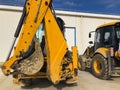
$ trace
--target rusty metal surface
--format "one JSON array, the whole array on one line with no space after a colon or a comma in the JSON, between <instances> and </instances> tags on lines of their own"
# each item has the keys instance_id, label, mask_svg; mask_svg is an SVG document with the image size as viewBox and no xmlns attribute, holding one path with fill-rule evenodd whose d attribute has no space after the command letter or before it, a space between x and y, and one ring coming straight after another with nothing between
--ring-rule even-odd
<instances>
[{"instance_id":1,"label":"rusty metal surface","mask_svg":"<svg viewBox=\"0 0 120 90\"><path fill-rule=\"evenodd\" d=\"M44 59L40 45L38 39L35 43L35 50L33 54L27 58L23 60L19 63L20 65L20 67L18 69L19 72L27 75L32 75L38 72L39 72L42 67L44 63Z\"/></svg>"}]
</instances>

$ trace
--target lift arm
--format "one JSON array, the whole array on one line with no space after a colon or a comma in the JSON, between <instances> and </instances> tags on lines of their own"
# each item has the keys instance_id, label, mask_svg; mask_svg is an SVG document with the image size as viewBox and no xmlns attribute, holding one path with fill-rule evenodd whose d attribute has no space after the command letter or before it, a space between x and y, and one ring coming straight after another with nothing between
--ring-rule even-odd
<instances>
[{"instance_id":1,"label":"lift arm","mask_svg":"<svg viewBox=\"0 0 120 90\"><path fill-rule=\"evenodd\" d=\"M45 39L47 54L47 76L53 81L51 82L57 83L57 81L59 81L61 77L60 78L61 68L62 68L61 65L62 60L67 51L68 46L67 45L66 41L63 36L59 27L57 23L54 15L52 11L50 5L51 7L51 0L27 0L25 8L25 15L22 16L25 17L21 19L24 19L19 31L18 30L18 34L20 32L19 38L15 48L14 49L14 53L12 57L10 58L3 64L2 69L3 73L6 75L10 75L11 71L11 68L13 64L17 61L21 60L23 57L24 53L26 53L35 35L37 30L41 23L44 23L45 35Z\"/></svg>"},{"instance_id":2,"label":"lift arm","mask_svg":"<svg viewBox=\"0 0 120 90\"><path fill-rule=\"evenodd\" d=\"M20 34L17 44L14 50L14 55L5 62L2 68L3 72L5 75L9 75L10 73L10 69L13 64L18 60L22 59L22 55L26 52L27 52L28 49L31 44L32 41L39 26L44 18L49 7L51 2L51 0L27 0L26 5L24 9L26 9L26 12L23 18L21 19L24 19L23 26L22 24L21 29L22 27L21 32L19 31L17 31L21 33Z\"/></svg>"}]
</instances>

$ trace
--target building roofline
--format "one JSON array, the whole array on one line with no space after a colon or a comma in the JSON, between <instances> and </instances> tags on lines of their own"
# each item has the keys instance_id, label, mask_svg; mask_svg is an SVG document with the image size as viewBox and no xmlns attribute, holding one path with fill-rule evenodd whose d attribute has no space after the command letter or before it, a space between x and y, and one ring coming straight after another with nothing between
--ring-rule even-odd
<instances>
[{"instance_id":1,"label":"building roofline","mask_svg":"<svg viewBox=\"0 0 120 90\"><path fill-rule=\"evenodd\" d=\"M65 11L60 10L56 10L54 11L58 14L56 15L66 15L71 16L84 17L91 17L96 18L94 17L99 18L105 18L108 19L106 18L115 19L120 19L120 16L116 15L110 15L104 14L100 14L86 13L79 12ZM11 11L13 11L22 12L23 8L24 7L12 6L4 5L0 5L0 10Z\"/></svg>"},{"instance_id":2,"label":"building roofline","mask_svg":"<svg viewBox=\"0 0 120 90\"><path fill-rule=\"evenodd\" d=\"M13 11L22 12L23 8L24 7L12 6L4 5L0 5L0 10L11 11Z\"/></svg>"},{"instance_id":3,"label":"building roofline","mask_svg":"<svg viewBox=\"0 0 120 90\"><path fill-rule=\"evenodd\" d=\"M68 11L64 11L56 10L56 12L58 15L61 14L72 16L76 16L80 17L78 16L83 17L91 17L96 18L94 17L99 18L105 18L108 19L106 18L115 19L120 19L120 16L116 15L112 15L102 14L98 14L88 13L76 12Z\"/></svg>"}]
</instances>

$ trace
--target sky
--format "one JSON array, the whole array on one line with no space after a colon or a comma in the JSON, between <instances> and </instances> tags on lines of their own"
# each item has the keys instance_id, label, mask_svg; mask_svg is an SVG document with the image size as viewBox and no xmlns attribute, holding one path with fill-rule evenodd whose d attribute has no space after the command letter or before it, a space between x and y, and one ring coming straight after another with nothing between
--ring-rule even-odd
<instances>
[{"instance_id":1,"label":"sky","mask_svg":"<svg viewBox=\"0 0 120 90\"><path fill-rule=\"evenodd\" d=\"M77 12L91 13L104 14L119 15L120 15L120 0L53 0L53 4L55 9L58 10L70 11ZM4 5L17 6L23 6L25 1L26 0L0 0L0 5Z\"/></svg>"}]
</instances>

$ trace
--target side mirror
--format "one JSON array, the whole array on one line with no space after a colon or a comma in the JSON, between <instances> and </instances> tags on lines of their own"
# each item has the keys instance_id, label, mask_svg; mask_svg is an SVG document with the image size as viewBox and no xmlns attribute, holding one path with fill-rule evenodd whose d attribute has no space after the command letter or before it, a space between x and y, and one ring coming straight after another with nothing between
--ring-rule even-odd
<instances>
[{"instance_id":1,"label":"side mirror","mask_svg":"<svg viewBox=\"0 0 120 90\"><path fill-rule=\"evenodd\" d=\"M91 33L95 33L95 31L91 31L90 33L89 31L89 38L91 38Z\"/></svg>"},{"instance_id":2,"label":"side mirror","mask_svg":"<svg viewBox=\"0 0 120 90\"><path fill-rule=\"evenodd\" d=\"M89 41L89 44L93 44L93 41Z\"/></svg>"},{"instance_id":3,"label":"side mirror","mask_svg":"<svg viewBox=\"0 0 120 90\"><path fill-rule=\"evenodd\" d=\"M91 38L91 33L89 33L89 38Z\"/></svg>"}]
</instances>

